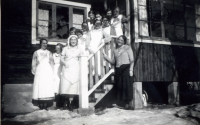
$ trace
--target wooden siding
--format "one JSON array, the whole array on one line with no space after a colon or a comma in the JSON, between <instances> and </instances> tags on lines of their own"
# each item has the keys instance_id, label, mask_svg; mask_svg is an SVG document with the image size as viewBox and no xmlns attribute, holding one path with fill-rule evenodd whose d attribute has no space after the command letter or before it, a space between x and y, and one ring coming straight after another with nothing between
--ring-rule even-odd
<instances>
[{"instance_id":1,"label":"wooden siding","mask_svg":"<svg viewBox=\"0 0 200 125\"><path fill-rule=\"evenodd\" d=\"M165 45L146 43L134 43L132 47L134 52L135 60L134 75L135 81L168 81L168 82L173 81L199 81L199 76L200 52L200 48L190 47L177 46L169 45Z\"/></svg>"}]
</instances>

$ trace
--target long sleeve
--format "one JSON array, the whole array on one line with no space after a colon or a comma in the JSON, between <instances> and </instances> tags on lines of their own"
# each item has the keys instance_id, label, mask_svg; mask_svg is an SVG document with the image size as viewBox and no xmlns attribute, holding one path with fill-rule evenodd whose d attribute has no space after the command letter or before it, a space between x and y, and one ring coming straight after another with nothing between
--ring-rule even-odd
<instances>
[{"instance_id":1,"label":"long sleeve","mask_svg":"<svg viewBox=\"0 0 200 125\"><path fill-rule=\"evenodd\" d=\"M32 58L32 70L31 71L33 75L35 75L37 64L37 52L35 51Z\"/></svg>"},{"instance_id":2,"label":"long sleeve","mask_svg":"<svg viewBox=\"0 0 200 125\"><path fill-rule=\"evenodd\" d=\"M134 57L133 52L130 46L128 52L128 53L130 64L130 70L133 70L134 62Z\"/></svg>"}]
</instances>

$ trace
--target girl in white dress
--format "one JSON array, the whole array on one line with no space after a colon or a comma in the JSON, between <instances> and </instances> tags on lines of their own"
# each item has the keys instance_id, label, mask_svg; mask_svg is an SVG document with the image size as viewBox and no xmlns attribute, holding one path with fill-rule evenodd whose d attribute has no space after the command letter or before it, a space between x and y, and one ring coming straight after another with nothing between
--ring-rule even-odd
<instances>
[{"instance_id":1,"label":"girl in white dress","mask_svg":"<svg viewBox=\"0 0 200 125\"><path fill-rule=\"evenodd\" d=\"M78 39L76 35L71 35L68 39L68 46L64 48L62 52L61 61L63 64L64 65L62 71L61 79L61 83L60 92L61 96L65 96L65 99L64 108L66 108L66 103L70 110L73 109L74 101L73 102L74 97L79 95L79 55L83 53L82 52L80 48L78 46Z\"/></svg>"},{"instance_id":2,"label":"girl in white dress","mask_svg":"<svg viewBox=\"0 0 200 125\"><path fill-rule=\"evenodd\" d=\"M56 51L57 52L53 53L54 67L54 83L55 87L54 85L54 91L56 95L59 94L60 84L60 80L62 68L61 61L60 63L62 49L63 45L59 43L56 45L55 51L56 49Z\"/></svg>"},{"instance_id":3,"label":"girl in white dress","mask_svg":"<svg viewBox=\"0 0 200 125\"><path fill-rule=\"evenodd\" d=\"M32 62L32 72L34 75L33 91L32 100L34 105L39 106L40 109L46 109L47 111L47 107L49 107L53 105L54 95L54 88L53 69L53 59L52 54L51 52L47 50L47 46L48 42L46 39L41 39L40 41L41 49L38 50L34 52Z\"/></svg>"},{"instance_id":4,"label":"girl in white dress","mask_svg":"<svg viewBox=\"0 0 200 125\"><path fill-rule=\"evenodd\" d=\"M93 10L90 10L88 13L89 19L86 20L86 21L88 25L89 30L91 30L93 26L95 18L95 14Z\"/></svg>"},{"instance_id":5,"label":"girl in white dress","mask_svg":"<svg viewBox=\"0 0 200 125\"><path fill-rule=\"evenodd\" d=\"M126 24L127 23L127 19L124 15L120 14L119 15L120 9L119 7L115 7L113 14L113 17L111 19L111 35L118 37L122 35L127 35L128 33L128 28Z\"/></svg>"}]
</instances>

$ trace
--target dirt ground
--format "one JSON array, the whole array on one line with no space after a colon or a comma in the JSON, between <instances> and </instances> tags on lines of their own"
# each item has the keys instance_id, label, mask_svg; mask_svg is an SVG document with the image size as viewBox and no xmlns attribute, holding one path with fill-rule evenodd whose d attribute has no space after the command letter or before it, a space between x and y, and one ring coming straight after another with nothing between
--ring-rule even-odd
<instances>
[{"instance_id":1,"label":"dirt ground","mask_svg":"<svg viewBox=\"0 0 200 125\"><path fill-rule=\"evenodd\" d=\"M44 110L40 110L24 115L19 115L14 118L6 118L2 120L2 125L56 125L194 125L198 124L198 120L193 119L188 117L183 118L177 117L177 113L183 110L187 109L187 106L182 106L178 107L167 105L150 105L150 106L143 108L145 109L135 110L126 110L117 108L97 109L93 115L86 116L82 116L76 113L68 111L69 110L50 110L48 111Z\"/></svg>"}]
</instances>

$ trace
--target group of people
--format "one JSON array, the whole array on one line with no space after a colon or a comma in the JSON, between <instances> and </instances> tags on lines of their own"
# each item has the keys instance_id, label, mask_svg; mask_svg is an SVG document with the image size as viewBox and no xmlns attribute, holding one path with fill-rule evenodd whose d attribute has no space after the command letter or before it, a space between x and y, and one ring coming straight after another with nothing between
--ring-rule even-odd
<instances>
[{"instance_id":1,"label":"group of people","mask_svg":"<svg viewBox=\"0 0 200 125\"><path fill-rule=\"evenodd\" d=\"M125 103L125 108L130 108L129 103L133 97L133 89L132 85L133 79L133 71L134 59L133 52L131 48L127 43L127 39L126 35L128 30L126 30L126 24L128 20L123 15L119 14L120 10L117 6L113 11L113 15L111 10L107 10L106 15L102 17L99 13L90 10L88 14L89 15L89 19L82 23L82 29L80 30L74 27L70 28L69 33L70 34L65 45L58 43L55 47L56 52L52 54L47 48L48 40L44 39L40 39L40 49L34 52L32 62L32 73L34 74L33 95L33 99L32 97L33 104L37 106L41 109L46 109L53 105L53 101L58 94L60 95L61 99L61 107L70 110L78 107L79 83L79 56L82 54L94 54L96 49L103 43L108 44L113 38L111 37L117 38L115 48L114 48L112 57L107 55L103 52L104 59L115 66L115 83L114 88L116 91L117 100L121 101L122 99Z\"/></svg>"}]
</instances>

